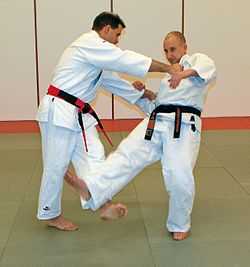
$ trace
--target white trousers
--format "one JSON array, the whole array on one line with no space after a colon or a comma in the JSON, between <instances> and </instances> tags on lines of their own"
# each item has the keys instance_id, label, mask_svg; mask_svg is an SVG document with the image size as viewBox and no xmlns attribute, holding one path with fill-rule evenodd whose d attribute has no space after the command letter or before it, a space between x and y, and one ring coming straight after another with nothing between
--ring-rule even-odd
<instances>
[{"instance_id":1,"label":"white trousers","mask_svg":"<svg viewBox=\"0 0 250 267\"><path fill-rule=\"evenodd\" d=\"M167 229L171 232L185 232L189 230L191 226L191 214L195 192L193 170L198 155L200 140L200 121L195 130L191 128L191 124L182 122L180 138L173 138L174 126L173 120L163 119L158 121L151 141L144 140L148 119L146 118L122 141L115 152L111 153L105 161L99 165L98 169L91 170L84 178L92 197L90 201L85 204L93 210L97 209L109 200L130 182L142 169L156 161L161 160L164 182L169 195L169 213L166 224ZM201 119L196 116L196 121Z\"/></svg>"},{"instance_id":2,"label":"white trousers","mask_svg":"<svg viewBox=\"0 0 250 267\"><path fill-rule=\"evenodd\" d=\"M99 164L103 162L105 158L104 149L95 126L91 127L86 130L86 135L88 148L88 152L87 154L83 142L82 132L73 130L66 128L57 126L53 124L54 106L52 102L50 105L49 118L48 122L39 122L42 140L43 172L40 190L38 211L37 216L39 220L46 220L57 217L61 214L61 200L64 176L69 166L69 163L72 162L76 172L79 177L85 177L86 173L92 169L96 169Z\"/></svg>"}]
</instances>

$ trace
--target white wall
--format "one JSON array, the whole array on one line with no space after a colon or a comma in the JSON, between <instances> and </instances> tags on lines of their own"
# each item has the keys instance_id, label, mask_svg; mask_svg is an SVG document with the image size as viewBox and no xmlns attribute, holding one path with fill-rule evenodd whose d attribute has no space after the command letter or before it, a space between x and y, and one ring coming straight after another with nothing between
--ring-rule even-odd
<instances>
[{"instance_id":1,"label":"white wall","mask_svg":"<svg viewBox=\"0 0 250 267\"><path fill-rule=\"evenodd\" d=\"M33 20L33 1L7 0L9 1L0 1L0 41L1 45L0 54L0 121L15 120L25 120L34 119L35 114L37 109L35 65L34 33Z\"/></svg>"},{"instance_id":2,"label":"white wall","mask_svg":"<svg viewBox=\"0 0 250 267\"><path fill-rule=\"evenodd\" d=\"M188 41L190 53L197 52L204 52L215 60L218 70L218 79L215 87L209 93L203 116L209 117L224 116L250 116L250 94L248 77L250 77L250 58L249 54L250 36L249 1L236 1L231 0L211 1L203 1L194 0L185 2L185 34ZM31 120L35 118L37 107L37 95L35 67L35 42L33 0L20 1L16 0L0 0L0 25L1 33L0 66L1 70L0 89L0 120ZM111 0L86 1L80 0L67 1L63 0L36 0L37 6L39 71L40 81L40 98L45 94L54 68L64 48L82 33L88 31L91 27L93 18L101 11L110 10ZM113 0L114 6L114 12L119 13L127 25L126 32L121 41L121 47L133 50L163 61L165 60L162 51L162 39L168 31L181 29L181 20L182 0L171 1L161 0L148 1L140 0L136 1L136 7L133 1ZM110 93L101 92L95 102L95 107L101 118L111 118L112 106ZM143 116L138 110L115 97L115 118L137 118ZM157 90L161 76L157 74L149 74L145 80L148 87ZM130 80L135 80L137 77L125 77Z\"/></svg>"},{"instance_id":3,"label":"white wall","mask_svg":"<svg viewBox=\"0 0 250 267\"><path fill-rule=\"evenodd\" d=\"M38 37L39 59L40 87L40 96L42 97L46 92L51 79L52 72L58 61L60 56L65 48L80 35L85 32L91 30L93 19L97 14L105 10L110 11L110 0L105 0L91 1L73 0L75 1L49 0L37 0ZM93 106L101 118L111 118L112 109L110 93L104 92L100 92Z\"/></svg>"},{"instance_id":4,"label":"white wall","mask_svg":"<svg viewBox=\"0 0 250 267\"><path fill-rule=\"evenodd\" d=\"M124 20L127 27L125 35L121 38L121 47L132 50L165 62L165 58L163 53L162 44L163 38L165 37L166 33L172 30L181 30L181 0L170 1L158 0L151 1L137 0L135 7L135 2L133 1L114 0L114 12L118 13ZM143 114L138 111L135 107L124 102L120 98L116 97L115 106L115 118L137 118L142 117ZM161 75L159 74L149 74L146 78L146 85L153 90L157 90L159 86ZM134 77L122 76L132 81L139 78L138 77Z\"/></svg>"},{"instance_id":5,"label":"white wall","mask_svg":"<svg viewBox=\"0 0 250 267\"><path fill-rule=\"evenodd\" d=\"M250 116L250 88L249 84L250 70L250 57L249 53L250 43L250 25L249 10L250 6L249 1L241 0L237 1L231 0L209 1L191 0L193 1L186 1L185 24L185 31L189 44L191 52L203 52L211 56L215 61L218 71L218 77L215 88L211 89L208 95L203 116L209 117L238 116Z\"/></svg>"}]
</instances>

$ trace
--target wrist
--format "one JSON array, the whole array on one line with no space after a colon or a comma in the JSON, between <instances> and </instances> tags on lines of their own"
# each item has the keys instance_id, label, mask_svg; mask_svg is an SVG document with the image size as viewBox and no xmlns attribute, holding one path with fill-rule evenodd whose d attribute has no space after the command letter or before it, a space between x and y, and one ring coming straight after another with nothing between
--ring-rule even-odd
<instances>
[{"instance_id":1,"label":"wrist","mask_svg":"<svg viewBox=\"0 0 250 267\"><path fill-rule=\"evenodd\" d=\"M140 92L140 96L139 99L144 98L145 93L145 89L142 90L138 92Z\"/></svg>"},{"instance_id":2,"label":"wrist","mask_svg":"<svg viewBox=\"0 0 250 267\"><path fill-rule=\"evenodd\" d=\"M179 74L181 79L185 79L187 76L185 72L186 71L181 71Z\"/></svg>"}]
</instances>

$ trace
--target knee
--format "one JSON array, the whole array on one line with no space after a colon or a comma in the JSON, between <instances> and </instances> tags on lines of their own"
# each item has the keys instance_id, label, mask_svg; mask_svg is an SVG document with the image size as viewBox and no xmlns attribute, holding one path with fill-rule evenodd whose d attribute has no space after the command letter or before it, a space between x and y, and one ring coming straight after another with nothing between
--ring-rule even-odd
<instances>
[{"instance_id":1,"label":"knee","mask_svg":"<svg viewBox=\"0 0 250 267\"><path fill-rule=\"evenodd\" d=\"M173 169L175 170L167 169L163 169L163 174L167 189L170 195L173 194L177 194L186 198L192 198L194 194L195 188L194 183L194 179L192 171L190 168L181 168L177 169Z\"/></svg>"},{"instance_id":2,"label":"knee","mask_svg":"<svg viewBox=\"0 0 250 267\"><path fill-rule=\"evenodd\" d=\"M58 162L53 162L53 164L46 165L44 168L44 174L51 176L64 176L65 172L66 173L68 166L68 164L61 164Z\"/></svg>"}]
</instances>

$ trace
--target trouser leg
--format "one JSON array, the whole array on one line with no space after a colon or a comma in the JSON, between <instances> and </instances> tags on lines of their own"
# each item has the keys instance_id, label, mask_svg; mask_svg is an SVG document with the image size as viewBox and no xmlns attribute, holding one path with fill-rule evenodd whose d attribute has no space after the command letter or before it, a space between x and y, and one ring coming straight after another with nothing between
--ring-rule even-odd
<instances>
[{"instance_id":1,"label":"trouser leg","mask_svg":"<svg viewBox=\"0 0 250 267\"><path fill-rule=\"evenodd\" d=\"M40 123L40 127L42 140L43 158L43 173L41 183L39 198L39 204L37 217L41 220L46 220L57 217L61 214L61 199L64 175L67 169L72 156L76 140L77 133L66 128L54 126L51 119L49 122L44 123Z\"/></svg>"},{"instance_id":2,"label":"trouser leg","mask_svg":"<svg viewBox=\"0 0 250 267\"><path fill-rule=\"evenodd\" d=\"M148 120L145 119L130 133L128 137L121 142L116 151L112 152L103 163L99 165L96 169L90 171L84 178L92 197L88 204L91 209L95 210L111 199L116 194L122 189L146 166L160 159L161 155L161 146L156 135L154 137L151 141L144 140L144 137Z\"/></svg>"},{"instance_id":3,"label":"trouser leg","mask_svg":"<svg viewBox=\"0 0 250 267\"><path fill-rule=\"evenodd\" d=\"M180 138L175 139L172 137L173 129L172 127L169 128L169 132L163 134L163 155L162 160L163 174L166 187L169 194L169 213L167 221L167 229L171 232L187 232L191 226L191 215L195 192L193 168L197 158L199 148L200 134L192 132L190 125L182 124L181 133Z\"/></svg>"},{"instance_id":4,"label":"trouser leg","mask_svg":"<svg viewBox=\"0 0 250 267\"><path fill-rule=\"evenodd\" d=\"M85 131L88 149L88 153L84 153L82 152L86 149L85 148L81 142L77 142L78 145L75 148L72 159L72 163L74 167L75 171L77 175L80 179L84 179L89 172L99 168L99 165L102 164L105 159L105 153L103 145L101 141L100 140L99 135L95 126L89 128ZM86 205L86 201L82 198L80 196L81 205L83 209L89 209ZM81 139L82 139L82 136L77 137Z\"/></svg>"}]
</instances>

